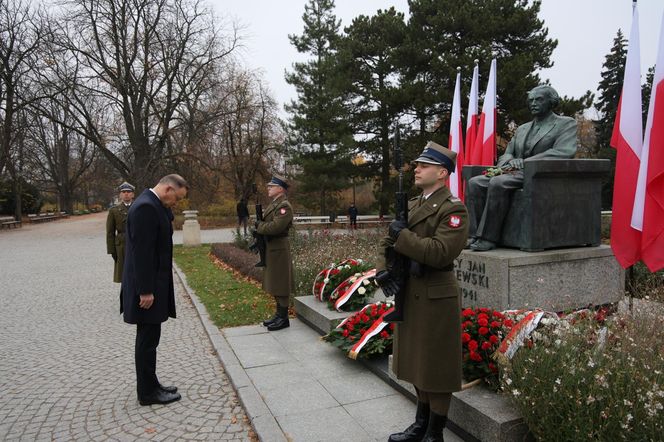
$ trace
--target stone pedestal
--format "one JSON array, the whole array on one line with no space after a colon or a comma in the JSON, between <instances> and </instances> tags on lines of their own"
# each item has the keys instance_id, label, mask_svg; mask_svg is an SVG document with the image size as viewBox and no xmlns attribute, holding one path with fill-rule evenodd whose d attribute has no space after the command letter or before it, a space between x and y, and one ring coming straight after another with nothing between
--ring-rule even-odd
<instances>
[{"instance_id":1,"label":"stone pedestal","mask_svg":"<svg viewBox=\"0 0 664 442\"><path fill-rule=\"evenodd\" d=\"M183 212L185 219L183 226L183 246L188 247L199 246L201 242L200 226L197 220L198 210L188 210Z\"/></svg>"},{"instance_id":2,"label":"stone pedestal","mask_svg":"<svg viewBox=\"0 0 664 442\"><path fill-rule=\"evenodd\" d=\"M455 261L455 274L460 287L463 307L488 307L498 310L540 308L553 311L561 311L582 308L592 305L601 305L619 301L624 294L624 270L618 265L609 246L602 245L598 247L591 247L551 250L533 253L510 249L497 249L486 252L476 252L465 250Z\"/></svg>"},{"instance_id":3,"label":"stone pedestal","mask_svg":"<svg viewBox=\"0 0 664 442\"><path fill-rule=\"evenodd\" d=\"M308 296L299 296L294 298L294 305L297 315L301 320L321 334L327 334L339 324L343 320L355 312L339 312L329 309L326 302L320 302L312 295ZM372 298L367 301L370 303L380 301L384 301L385 297L380 289L377 289Z\"/></svg>"}]
</instances>

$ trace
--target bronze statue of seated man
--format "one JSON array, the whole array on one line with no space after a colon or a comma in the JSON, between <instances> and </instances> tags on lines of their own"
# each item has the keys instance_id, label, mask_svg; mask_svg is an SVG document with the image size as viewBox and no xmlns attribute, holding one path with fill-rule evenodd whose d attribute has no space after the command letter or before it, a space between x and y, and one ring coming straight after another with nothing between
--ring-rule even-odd
<instances>
[{"instance_id":1,"label":"bronze statue of seated man","mask_svg":"<svg viewBox=\"0 0 664 442\"><path fill-rule=\"evenodd\" d=\"M565 159L574 157L577 150L577 125L574 118L556 115L553 111L560 101L559 95L550 85L540 85L528 92L528 106L535 119L518 127L505 152L498 160L497 166L503 173L482 175L471 178L467 183L466 202L469 214L469 238L467 248L476 251L487 251L495 248L500 239L504 219L508 212L512 193L523 187L524 176L523 172L524 162L534 159L555 158Z\"/></svg>"}]
</instances>

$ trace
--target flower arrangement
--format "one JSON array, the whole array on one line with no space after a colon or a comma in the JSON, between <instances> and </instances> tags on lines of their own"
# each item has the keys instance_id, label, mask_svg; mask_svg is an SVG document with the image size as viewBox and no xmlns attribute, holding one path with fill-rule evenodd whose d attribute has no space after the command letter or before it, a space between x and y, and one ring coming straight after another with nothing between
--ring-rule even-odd
<instances>
[{"instance_id":1,"label":"flower arrangement","mask_svg":"<svg viewBox=\"0 0 664 442\"><path fill-rule=\"evenodd\" d=\"M366 305L368 300L376 289L376 287L373 283L376 272L376 268L360 273L356 273L339 284L330 295L328 301L328 308L340 311L351 311L356 310Z\"/></svg>"},{"instance_id":2,"label":"flower arrangement","mask_svg":"<svg viewBox=\"0 0 664 442\"><path fill-rule=\"evenodd\" d=\"M331 294L339 284L356 274L370 269L374 266L365 262L361 259L345 259L338 262L332 262L329 266L318 273L314 280L312 288L312 294L321 302L328 300Z\"/></svg>"},{"instance_id":3,"label":"flower arrangement","mask_svg":"<svg viewBox=\"0 0 664 442\"><path fill-rule=\"evenodd\" d=\"M368 305L348 317L322 339L346 352L351 359L367 358L373 355L381 354L391 350L393 337L394 324L383 322L382 317L393 310L393 302L377 302Z\"/></svg>"},{"instance_id":4,"label":"flower arrangement","mask_svg":"<svg viewBox=\"0 0 664 442\"><path fill-rule=\"evenodd\" d=\"M468 382L480 378L486 378L490 383L497 380L498 368L492 357L506 333L513 324L512 320L506 318L501 312L486 308L468 308L461 311L462 321L462 345L463 375Z\"/></svg>"}]
</instances>

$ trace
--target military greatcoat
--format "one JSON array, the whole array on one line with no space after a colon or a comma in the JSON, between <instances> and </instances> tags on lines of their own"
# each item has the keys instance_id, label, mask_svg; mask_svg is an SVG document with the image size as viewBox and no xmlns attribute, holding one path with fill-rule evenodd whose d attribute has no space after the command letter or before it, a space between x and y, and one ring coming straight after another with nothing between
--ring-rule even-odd
<instances>
[{"instance_id":1,"label":"military greatcoat","mask_svg":"<svg viewBox=\"0 0 664 442\"><path fill-rule=\"evenodd\" d=\"M114 270L114 276L113 281L117 283L122 282L122 273L124 261L125 241L125 235L127 216L129 210L128 206L121 202L121 203L109 209L106 226L106 231L107 253L113 256L115 261Z\"/></svg>"},{"instance_id":2,"label":"military greatcoat","mask_svg":"<svg viewBox=\"0 0 664 442\"><path fill-rule=\"evenodd\" d=\"M406 288L404 308L404 321L396 324L393 353L393 369L398 378L411 383L423 391L438 393L460 391L462 372L461 323L460 291L453 273L453 263L464 247L468 237L468 217L466 208L461 201L453 197L447 187L441 187L421 203L419 197L409 201L408 229L402 230L396 242L387 236L381 243L381 249L393 243L396 251L420 263L423 269L421 276L410 275ZM378 264L378 270L385 268L385 262Z\"/></svg>"},{"instance_id":3,"label":"military greatcoat","mask_svg":"<svg viewBox=\"0 0 664 442\"><path fill-rule=\"evenodd\" d=\"M276 297L288 298L292 292L294 285L292 263L288 236L293 220L293 213L292 208L286 197L282 195L274 200L264 211L264 221L259 224L256 230L260 234L266 236L266 266L263 281L263 289L268 293Z\"/></svg>"}]
</instances>

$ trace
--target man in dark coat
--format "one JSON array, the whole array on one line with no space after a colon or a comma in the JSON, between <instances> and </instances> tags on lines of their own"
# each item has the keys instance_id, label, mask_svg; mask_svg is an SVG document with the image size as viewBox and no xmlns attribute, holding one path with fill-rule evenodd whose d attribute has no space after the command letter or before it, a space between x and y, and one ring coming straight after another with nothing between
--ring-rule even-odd
<instances>
[{"instance_id":1,"label":"man in dark coat","mask_svg":"<svg viewBox=\"0 0 664 442\"><path fill-rule=\"evenodd\" d=\"M528 94L528 105L534 120L518 127L504 154L498 159L497 167L508 169L507 173L491 177L480 175L469 180L466 192L466 203L468 207L470 224L470 239L467 247L475 251L487 251L495 248L501 236L504 218L508 213L512 192L523 187L524 177L523 169L525 161L536 159L573 158L577 150L577 125L574 118L556 115L552 110L560 101L558 93L549 85L535 87Z\"/></svg>"},{"instance_id":2,"label":"man in dark coat","mask_svg":"<svg viewBox=\"0 0 664 442\"><path fill-rule=\"evenodd\" d=\"M120 202L111 208L108 213L106 227L107 253L111 255L114 261L114 282L121 283L124 260L124 250L126 222L129 209L134 198L134 186L124 181L118 188L120 195Z\"/></svg>"},{"instance_id":3,"label":"man in dark coat","mask_svg":"<svg viewBox=\"0 0 664 442\"><path fill-rule=\"evenodd\" d=\"M243 198L236 204L236 211L238 219L238 230L242 226L244 230L244 234L247 235L247 222L249 217L249 213L246 200Z\"/></svg>"},{"instance_id":4,"label":"man in dark coat","mask_svg":"<svg viewBox=\"0 0 664 442\"><path fill-rule=\"evenodd\" d=\"M348 210L348 214L349 218L350 226L351 229L357 229L357 222L358 210L354 203L351 203L351 204Z\"/></svg>"},{"instance_id":5,"label":"man in dark coat","mask_svg":"<svg viewBox=\"0 0 664 442\"><path fill-rule=\"evenodd\" d=\"M141 405L164 404L181 399L176 387L166 387L160 384L156 375L156 357L161 331L161 323L171 317L176 318L172 263L172 224L173 216L171 209L178 201L186 197L188 186L186 182L181 176L173 174L163 177L155 187L144 191L131 206L128 214L126 236L126 250L122 285L121 308L126 323L138 325L135 346L135 358L138 400Z\"/></svg>"},{"instance_id":6,"label":"man in dark coat","mask_svg":"<svg viewBox=\"0 0 664 442\"><path fill-rule=\"evenodd\" d=\"M290 300L290 295L293 290L293 276L292 261L290 251L289 234L293 219L293 210L287 199L288 184L284 178L275 175L267 185L268 189L268 195L273 201L265 208L263 216L264 220L256 223L256 233L266 237L266 264L263 280L263 289L275 298L276 306L276 311L273 317L263 322L269 331L274 331L289 327L288 311Z\"/></svg>"},{"instance_id":7,"label":"man in dark coat","mask_svg":"<svg viewBox=\"0 0 664 442\"><path fill-rule=\"evenodd\" d=\"M389 248L411 260L411 273L406 283L404 302L404 320L395 325L393 370L399 379L412 383L416 389L418 401L415 422L403 432L392 434L388 441L441 441L452 393L461 389L462 363L460 304L459 288L453 272L455 259L463 249L468 236L468 218L466 208L460 200L452 195L445 182L455 169L456 153L430 141L415 162L415 185L422 190L422 195L409 201L408 225L397 219L389 225L389 235L380 242L381 256L385 256ZM378 262L376 278L386 295L395 293L390 287L398 285L383 262Z\"/></svg>"}]
</instances>

